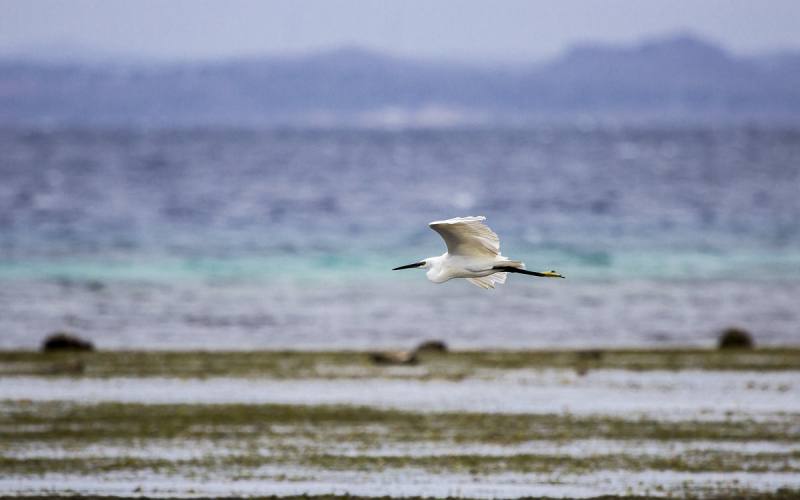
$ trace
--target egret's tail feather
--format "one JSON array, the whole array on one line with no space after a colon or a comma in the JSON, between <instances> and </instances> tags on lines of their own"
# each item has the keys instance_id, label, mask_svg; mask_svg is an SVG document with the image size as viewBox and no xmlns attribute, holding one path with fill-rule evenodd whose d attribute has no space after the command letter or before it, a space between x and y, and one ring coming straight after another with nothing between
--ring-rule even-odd
<instances>
[{"instance_id":1,"label":"egret's tail feather","mask_svg":"<svg viewBox=\"0 0 800 500\"><path fill-rule=\"evenodd\" d=\"M495 284L501 284L505 283L507 276L505 272L499 272L487 276L475 278L466 278L469 282L481 288L487 289L491 288L495 288Z\"/></svg>"},{"instance_id":2,"label":"egret's tail feather","mask_svg":"<svg viewBox=\"0 0 800 500\"><path fill-rule=\"evenodd\" d=\"M484 289L494 288L494 282L484 277L481 278L467 278L468 281L474 285Z\"/></svg>"}]
</instances>

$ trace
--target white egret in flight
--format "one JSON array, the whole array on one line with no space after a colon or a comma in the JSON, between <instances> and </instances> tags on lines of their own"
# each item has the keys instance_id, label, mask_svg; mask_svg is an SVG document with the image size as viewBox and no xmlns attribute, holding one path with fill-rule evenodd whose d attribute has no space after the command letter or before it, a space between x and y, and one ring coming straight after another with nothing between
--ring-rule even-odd
<instances>
[{"instance_id":1,"label":"white egret in flight","mask_svg":"<svg viewBox=\"0 0 800 500\"><path fill-rule=\"evenodd\" d=\"M509 259L501 255L498 236L484 223L485 217L481 216L474 217L459 217L441 221L430 222L429 226L441 235L447 245L447 252L440 256L430 257L418 262L398 267L392 270L416 268L428 269L426 275L429 280L435 283L442 283L453 278L465 278L473 284L485 289L492 288L505 282L507 273L517 273L540 277L565 278L555 271L545 272L527 271L523 262Z\"/></svg>"}]
</instances>

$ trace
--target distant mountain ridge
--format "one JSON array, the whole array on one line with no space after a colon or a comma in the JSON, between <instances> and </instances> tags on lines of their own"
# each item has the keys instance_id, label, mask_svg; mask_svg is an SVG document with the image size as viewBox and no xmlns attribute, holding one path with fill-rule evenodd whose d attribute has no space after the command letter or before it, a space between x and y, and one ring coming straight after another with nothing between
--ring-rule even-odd
<instances>
[{"instance_id":1,"label":"distant mountain ridge","mask_svg":"<svg viewBox=\"0 0 800 500\"><path fill-rule=\"evenodd\" d=\"M357 48L348 48L302 56L247 58L218 62L130 64L57 62L27 59L0 59L0 125L186 125L439 126L517 124L554 120L619 120L800 122L800 53L783 53L753 58L735 57L717 46L691 36L683 35L651 40L632 46L581 45L544 64L473 65L440 61L421 61L389 56Z\"/></svg>"}]
</instances>

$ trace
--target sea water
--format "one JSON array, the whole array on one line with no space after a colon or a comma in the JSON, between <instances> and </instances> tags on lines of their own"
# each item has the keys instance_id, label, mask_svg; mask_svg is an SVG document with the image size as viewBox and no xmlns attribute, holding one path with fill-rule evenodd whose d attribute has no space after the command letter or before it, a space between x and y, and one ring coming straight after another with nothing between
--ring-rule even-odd
<instances>
[{"instance_id":1,"label":"sea water","mask_svg":"<svg viewBox=\"0 0 800 500\"><path fill-rule=\"evenodd\" d=\"M93 340L100 348L362 348L409 345L433 337L463 348L711 345L722 327L739 326L752 330L758 344L798 344L800 332L800 130L759 127L566 127L492 130L404 130L400 131L203 129L158 130L0 129L0 348L31 348L52 330L68 330ZM514 276L496 290L482 290L460 279L433 286L419 270L391 272L391 268L445 252L441 238L426 226L432 220L481 214L500 236L503 254L526 262L528 269L561 271L566 281Z\"/></svg>"}]
</instances>

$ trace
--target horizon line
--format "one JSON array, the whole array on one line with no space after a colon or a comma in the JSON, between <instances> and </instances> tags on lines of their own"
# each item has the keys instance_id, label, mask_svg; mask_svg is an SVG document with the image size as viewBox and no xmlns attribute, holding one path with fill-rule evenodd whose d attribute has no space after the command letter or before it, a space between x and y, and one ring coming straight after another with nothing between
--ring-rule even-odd
<instances>
[{"instance_id":1,"label":"horizon line","mask_svg":"<svg viewBox=\"0 0 800 500\"><path fill-rule=\"evenodd\" d=\"M565 45L562 49L551 56L507 59L477 55L473 56L419 55L393 51L357 43L341 43L294 50L265 51L250 51L225 55L191 56L186 57L158 55L147 53L138 54L126 51L105 51L83 44L57 39L15 48L0 48L0 59L48 63L106 64L210 64L263 59L289 59L293 60L345 53L359 53L363 55L403 61L425 63L443 63L482 66L516 66L528 64L544 64L562 59L579 50L594 49L621 50L642 48L649 45L664 44L681 40L687 40L711 47L737 59L748 59L770 57L791 54L800 54L800 47L781 47L755 52L734 51L723 43L690 30L681 29L645 36L629 42L616 42L596 40L578 40ZM61 47L67 53L35 53L46 50L51 50Z\"/></svg>"}]
</instances>

